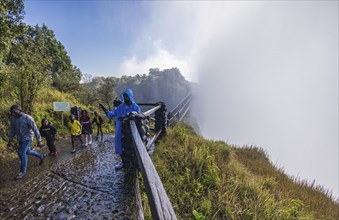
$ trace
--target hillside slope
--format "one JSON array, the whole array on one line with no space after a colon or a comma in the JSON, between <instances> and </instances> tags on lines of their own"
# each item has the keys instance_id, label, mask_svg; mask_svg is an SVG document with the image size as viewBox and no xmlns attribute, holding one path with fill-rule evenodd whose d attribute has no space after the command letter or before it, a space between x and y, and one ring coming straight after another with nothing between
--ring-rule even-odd
<instances>
[{"instance_id":1,"label":"hillside slope","mask_svg":"<svg viewBox=\"0 0 339 220\"><path fill-rule=\"evenodd\" d=\"M185 125L179 125L172 129L168 129L168 133L160 143L152 158L166 189L176 213L179 219L309 219L339 219L339 203L334 201L321 187L291 179L283 171L273 166L266 154L262 149L255 147L249 147L237 148L220 141L212 141L206 140L194 133L193 129Z\"/></svg>"}]
</instances>

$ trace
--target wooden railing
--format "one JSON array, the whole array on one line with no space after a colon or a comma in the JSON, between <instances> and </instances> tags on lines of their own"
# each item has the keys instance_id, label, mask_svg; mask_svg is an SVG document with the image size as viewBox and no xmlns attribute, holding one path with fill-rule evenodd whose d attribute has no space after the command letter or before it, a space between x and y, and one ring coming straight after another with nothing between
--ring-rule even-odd
<instances>
[{"instance_id":1,"label":"wooden railing","mask_svg":"<svg viewBox=\"0 0 339 220\"><path fill-rule=\"evenodd\" d=\"M142 103L137 103L140 105L155 106L151 109L141 114L129 114L123 121L128 124L129 131L123 132L130 135L133 141L135 158L137 158L137 166L134 171L135 196L136 200L137 215L137 219L144 219L143 209L140 195L141 191L139 186L138 175L139 169L142 176L152 216L152 219L171 220L177 219L176 215L158 174L154 166L150 157L150 150L152 145L161 137L166 133L166 128L168 124L168 116L166 113L166 105L162 102L152 104ZM182 119L188 111L193 96L190 94L171 111L169 121L172 126L177 121ZM154 119L155 121L154 136L145 140L145 132L146 128L141 127L145 124L140 121Z\"/></svg>"},{"instance_id":2,"label":"wooden railing","mask_svg":"<svg viewBox=\"0 0 339 220\"><path fill-rule=\"evenodd\" d=\"M182 121L182 120L185 116L186 115L190 108L191 103L193 99L193 95L192 93L188 95L173 109L173 110L169 112L167 117L168 119L167 124L168 126L172 126L178 121Z\"/></svg>"},{"instance_id":3,"label":"wooden railing","mask_svg":"<svg viewBox=\"0 0 339 220\"><path fill-rule=\"evenodd\" d=\"M142 175L148 199L150 206L153 219L165 219L163 220L172 219L176 219L176 216L162 183L158 174L146 150L146 148L141 139L136 126L135 122L131 119L130 123L132 134L136 149L136 154L138 161L139 168Z\"/></svg>"}]
</instances>

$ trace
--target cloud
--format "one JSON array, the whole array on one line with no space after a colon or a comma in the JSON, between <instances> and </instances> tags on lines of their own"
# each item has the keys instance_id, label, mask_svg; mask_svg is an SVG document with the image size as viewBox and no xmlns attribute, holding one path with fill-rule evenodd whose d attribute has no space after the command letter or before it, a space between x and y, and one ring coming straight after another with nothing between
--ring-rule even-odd
<instances>
[{"instance_id":1,"label":"cloud","mask_svg":"<svg viewBox=\"0 0 339 220\"><path fill-rule=\"evenodd\" d=\"M187 77L189 76L188 66L186 61L178 59L175 55L172 54L164 48L163 48L161 40L153 42L152 53L148 55L145 59L139 59L135 54L131 57L126 59L121 63L120 68L120 75L132 75L144 73L147 74L150 68L169 69L173 67L178 67L183 75Z\"/></svg>"}]
</instances>

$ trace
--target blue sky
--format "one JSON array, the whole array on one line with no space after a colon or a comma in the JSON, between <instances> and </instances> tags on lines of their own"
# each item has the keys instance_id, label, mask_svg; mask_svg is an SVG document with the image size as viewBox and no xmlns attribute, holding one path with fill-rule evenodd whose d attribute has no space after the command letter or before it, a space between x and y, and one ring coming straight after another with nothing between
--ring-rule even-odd
<instances>
[{"instance_id":1,"label":"blue sky","mask_svg":"<svg viewBox=\"0 0 339 220\"><path fill-rule=\"evenodd\" d=\"M264 148L279 167L283 167L288 174L304 179L313 180L331 190L337 197L339 192L338 109L338 1L136 1L25 1L25 22L31 25L44 23L55 32L57 38L66 48L74 64L80 68L83 73L98 76L116 76L148 73L149 68L167 68L178 67L186 79L199 82L199 104L197 108L198 122L204 137L226 141L231 144L244 145L256 145Z\"/></svg>"},{"instance_id":2,"label":"blue sky","mask_svg":"<svg viewBox=\"0 0 339 220\"><path fill-rule=\"evenodd\" d=\"M118 69L119 65L132 51L132 46L142 27L147 20L148 13L142 2L122 2L100 1L25 1L25 23L33 25L38 24L40 25L45 24L54 31L57 39L64 45L70 56L73 63L79 67L83 73L100 76L101 75L105 76L119 74Z\"/></svg>"}]
</instances>

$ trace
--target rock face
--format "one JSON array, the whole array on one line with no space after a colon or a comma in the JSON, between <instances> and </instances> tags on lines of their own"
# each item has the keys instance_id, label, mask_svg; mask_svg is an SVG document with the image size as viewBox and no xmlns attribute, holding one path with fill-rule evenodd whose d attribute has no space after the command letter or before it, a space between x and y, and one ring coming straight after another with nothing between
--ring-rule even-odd
<instances>
[{"instance_id":1,"label":"rock face","mask_svg":"<svg viewBox=\"0 0 339 220\"><path fill-rule=\"evenodd\" d=\"M165 102L167 106L168 111L172 110L183 98L191 92L194 85L186 80L185 79L177 68L173 68L160 71L157 69L151 69L148 76L145 75L141 76L138 75L127 81L118 85L116 89L117 94L120 94L124 91L129 88L133 90L134 95L136 103L155 103L161 101Z\"/></svg>"}]
</instances>

